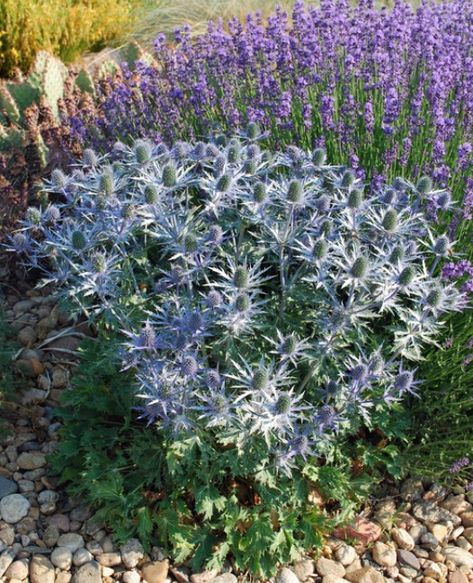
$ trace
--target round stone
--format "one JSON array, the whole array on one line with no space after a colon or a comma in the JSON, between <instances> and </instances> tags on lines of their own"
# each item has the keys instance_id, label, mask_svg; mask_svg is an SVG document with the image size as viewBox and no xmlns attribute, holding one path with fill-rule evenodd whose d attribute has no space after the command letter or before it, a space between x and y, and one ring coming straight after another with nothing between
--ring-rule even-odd
<instances>
[{"instance_id":1,"label":"round stone","mask_svg":"<svg viewBox=\"0 0 473 583\"><path fill-rule=\"evenodd\" d=\"M81 566L75 573L72 579L72 583L102 583L102 579L99 566L94 560Z\"/></svg>"},{"instance_id":2,"label":"round stone","mask_svg":"<svg viewBox=\"0 0 473 583\"><path fill-rule=\"evenodd\" d=\"M275 583L300 583L300 582L294 571L286 567L285 567L280 570L276 576L275 581Z\"/></svg>"},{"instance_id":3,"label":"round stone","mask_svg":"<svg viewBox=\"0 0 473 583\"><path fill-rule=\"evenodd\" d=\"M336 550L334 554L336 559L343 565L346 566L351 565L358 557L356 550L352 546L345 544L341 544Z\"/></svg>"},{"instance_id":4,"label":"round stone","mask_svg":"<svg viewBox=\"0 0 473 583\"><path fill-rule=\"evenodd\" d=\"M34 470L42 467L46 465L46 459L45 455L40 452L34 451L29 452L25 452L21 453L17 460L18 467L23 470Z\"/></svg>"},{"instance_id":5,"label":"round stone","mask_svg":"<svg viewBox=\"0 0 473 583\"><path fill-rule=\"evenodd\" d=\"M345 570L344 566L337 562L333 560L322 557L318 559L316 566L317 572L323 577L329 575L334 575L332 576L343 578L345 574Z\"/></svg>"},{"instance_id":6,"label":"round stone","mask_svg":"<svg viewBox=\"0 0 473 583\"><path fill-rule=\"evenodd\" d=\"M8 579L16 579L21 581L25 580L28 576L29 571L29 567L27 559L21 559L15 561L10 565L5 573L5 577Z\"/></svg>"},{"instance_id":7,"label":"round stone","mask_svg":"<svg viewBox=\"0 0 473 583\"><path fill-rule=\"evenodd\" d=\"M92 553L88 550L85 548L79 548L74 554L72 560L73 564L77 567L79 567L91 561L92 561L93 557Z\"/></svg>"},{"instance_id":8,"label":"round stone","mask_svg":"<svg viewBox=\"0 0 473 583\"><path fill-rule=\"evenodd\" d=\"M404 529L400 528L393 528L391 532L391 536L399 548L408 550L412 550L415 546L415 542L411 535Z\"/></svg>"},{"instance_id":9,"label":"round stone","mask_svg":"<svg viewBox=\"0 0 473 583\"><path fill-rule=\"evenodd\" d=\"M18 522L27 515L30 508L30 502L25 497L20 494L11 494L1 499L0 504L0 517L6 522L10 524L14 524Z\"/></svg>"},{"instance_id":10,"label":"round stone","mask_svg":"<svg viewBox=\"0 0 473 583\"><path fill-rule=\"evenodd\" d=\"M54 567L47 557L38 554L33 556L30 566L30 583L54 583L55 579L55 574Z\"/></svg>"},{"instance_id":11,"label":"round stone","mask_svg":"<svg viewBox=\"0 0 473 583\"><path fill-rule=\"evenodd\" d=\"M121 555L123 563L127 569L132 569L137 566L144 556L144 551L143 547L138 539L130 539L121 549Z\"/></svg>"},{"instance_id":12,"label":"round stone","mask_svg":"<svg viewBox=\"0 0 473 583\"><path fill-rule=\"evenodd\" d=\"M66 547L73 553L80 548L84 547L84 540L82 536L76 533L67 533L60 536L57 542L58 546Z\"/></svg>"},{"instance_id":13,"label":"round stone","mask_svg":"<svg viewBox=\"0 0 473 583\"><path fill-rule=\"evenodd\" d=\"M372 553L374 561L378 564L383 567L394 567L397 562L397 557L396 550L390 546L382 542L378 541L373 545Z\"/></svg>"},{"instance_id":14,"label":"round stone","mask_svg":"<svg viewBox=\"0 0 473 583\"><path fill-rule=\"evenodd\" d=\"M122 579L123 583L140 583L141 579L140 575L137 571L133 570L134 571L128 571L124 573Z\"/></svg>"},{"instance_id":15,"label":"round stone","mask_svg":"<svg viewBox=\"0 0 473 583\"><path fill-rule=\"evenodd\" d=\"M71 566L72 562L72 554L69 548L63 547L57 547L52 551L51 556L51 561L54 565L62 570L69 570Z\"/></svg>"}]
</instances>

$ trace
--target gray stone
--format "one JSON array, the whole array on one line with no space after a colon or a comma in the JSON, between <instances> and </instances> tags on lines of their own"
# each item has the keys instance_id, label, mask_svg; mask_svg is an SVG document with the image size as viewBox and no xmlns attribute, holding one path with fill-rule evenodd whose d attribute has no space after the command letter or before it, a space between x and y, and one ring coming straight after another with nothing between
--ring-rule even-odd
<instances>
[{"instance_id":1,"label":"gray stone","mask_svg":"<svg viewBox=\"0 0 473 583\"><path fill-rule=\"evenodd\" d=\"M18 487L17 483L2 476L0 476L0 500L6 496L16 493L18 491Z\"/></svg>"},{"instance_id":2,"label":"gray stone","mask_svg":"<svg viewBox=\"0 0 473 583\"><path fill-rule=\"evenodd\" d=\"M420 479L410 478L403 483L401 490L401 499L408 501L414 501L420 499L424 493L424 489L422 481Z\"/></svg>"},{"instance_id":3,"label":"gray stone","mask_svg":"<svg viewBox=\"0 0 473 583\"><path fill-rule=\"evenodd\" d=\"M54 565L62 570L69 570L72 564L72 554L69 548L63 547L56 547L51 554L51 561Z\"/></svg>"},{"instance_id":4,"label":"gray stone","mask_svg":"<svg viewBox=\"0 0 473 583\"><path fill-rule=\"evenodd\" d=\"M290 568L284 567L277 574L275 579L275 583L299 583L299 580L295 573ZM212 583L236 583L236 578L233 574L233 581L221 581L221 578L225 575L222 575L212 580Z\"/></svg>"},{"instance_id":5,"label":"gray stone","mask_svg":"<svg viewBox=\"0 0 473 583\"><path fill-rule=\"evenodd\" d=\"M25 470L33 470L41 468L46 465L46 458L44 454L40 452L36 451L30 451L21 453L17 460L18 468Z\"/></svg>"},{"instance_id":6,"label":"gray stone","mask_svg":"<svg viewBox=\"0 0 473 583\"><path fill-rule=\"evenodd\" d=\"M471 509L473 505L466 500L464 495L460 494L455 496L450 496L440 504L441 507L453 513L458 515Z\"/></svg>"},{"instance_id":7,"label":"gray stone","mask_svg":"<svg viewBox=\"0 0 473 583\"><path fill-rule=\"evenodd\" d=\"M143 547L138 539L130 539L125 545L121 547L121 555L124 566L128 569L132 569L138 565L144 556L144 551Z\"/></svg>"},{"instance_id":8,"label":"gray stone","mask_svg":"<svg viewBox=\"0 0 473 583\"><path fill-rule=\"evenodd\" d=\"M401 565L409 567L416 570L416 571L420 570L421 566L419 561L417 557L411 552L407 550L403 549L398 549L397 553L398 557L398 560Z\"/></svg>"},{"instance_id":9,"label":"gray stone","mask_svg":"<svg viewBox=\"0 0 473 583\"><path fill-rule=\"evenodd\" d=\"M414 504L412 512L415 518L423 522L428 522L439 523L449 521L455 526L460 525L461 521L460 517L453 514L451 512L432 503L427 501L421 501Z\"/></svg>"},{"instance_id":10,"label":"gray stone","mask_svg":"<svg viewBox=\"0 0 473 583\"><path fill-rule=\"evenodd\" d=\"M429 533L424 533L426 534L422 535L420 540L421 546L427 549L432 550L436 550L439 545L439 541L438 540L433 534Z\"/></svg>"},{"instance_id":11,"label":"gray stone","mask_svg":"<svg viewBox=\"0 0 473 583\"><path fill-rule=\"evenodd\" d=\"M459 547L453 546L448 546L444 549L444 553L447 560L451 561L458 567L463 565L473 569L473 555L466 550Z\"/></svg>"},{"instance_id":12,"label":"gray stone","mask_svg":"<svg viewBox=\"0 0 473 583\"><path fill-rule=\"evenodd\" d=\"M11 494L4 497L0 502L0 517L6 522L10 524L14 524L18 522L27 515L30 507L30 502L22 494Z\"/></svg>"},{"instance_id":13,"label":"gray stone","mask_svg":"<svg viewBox=\"0 0 473 583\"><path fill-rule=\"evenodd\" d=\"M77 567L79 567L86 563L87 563L93 560L93 556L91 552L85 548L82 547L75 552L72 559L73 564Z\"/></svg>"},{"instance_id":14,"label":"gray stone","mask_svg":"<svg viewBox=\"0 0 473 583\"><path fill-rule=\"evenodd\" d=\"M57 492L50 490L44 490L39 493L38 498L38 503L40 504L55 503L59 499L59 495Z\"/></svg>"},{"instance_id":15,"label":"gray stone","mask_svg":"<svg viewBox=\"0 0 473 583\"><path fill-rule=\"evenodd\" d=\"M60 535L59 536L59 531L55 526L51 525L49 525L44 532L43 536L43 540L46 545L46 546L51 547L55 546L57 542Z\"/></svg>"},{"instance_id":16,"label":"gray stone","mask_svg":"<svg viewBox=\"0 0 473 583\"><path fill-rule=\"evenodd\" d=\"M76 533L67 533L60 536L57 542L58 546L62 546L67 548L73 553L80 548L84 547L84 540L82 536Z\"/></svg>"},{"instance_id":17,"label":"gray stone","mask_svg":"<svg viewBox=\"0 0 473 583\"><path fill-rule=\"evenodd\" d=\"M92 561L81 566L75 573L72 579L71 583L102 583L102 579L99 566L97 562Z\"/></svg>"}]
</instances>

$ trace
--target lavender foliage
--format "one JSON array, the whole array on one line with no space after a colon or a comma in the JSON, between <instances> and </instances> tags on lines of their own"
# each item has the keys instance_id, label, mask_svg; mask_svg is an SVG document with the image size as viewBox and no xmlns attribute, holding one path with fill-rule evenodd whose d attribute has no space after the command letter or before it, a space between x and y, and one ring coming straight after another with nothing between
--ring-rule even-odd
<instances>
[{"instance_id":1,"label":"lavender foliage","mask_svg":"<svg viewBox=\"0 0 473 583\"><path fill-rule=\"evenodd\" d=\"M123 366L135 370L143 417L174 435L207 431L220 443L243 449L251 442L267 448L272 463L286 473L309 456L325 454L338 436L354 431L361 422L370 425L372 413L417 392L415 363L421 360L423 345L434 342L444 315L462 306L463 295L454 285L434 275L446 260L452 260L452 245L447 236L432 234L430 203L446 198L446 191L433 189L401 179L372 193L355 173L344 167L327 165L323 152L288 148L285 152L270 153L259 148L256 127L243 137L206 143L177 143L170 148L139 140L129 147L119 142L110 155L100 157L89 151L78 168L68 176L56 173L46 188L63 201L42 211L33 208L12 240L12 249L24 254L28 264L45 271L46 281L54 281L86 315L100 317L123 333Z\"/></svg>"},{"instance_id":2,"label":"lavender foliage","mask_svg":"<svg viewBox=\"0 0 473 583\"><path fill-rule=\"evenodd\" d=\"M199 139L217 126L223 131L239 131L250 122L256 122L266 130L273 146L298 142L303 148L325 147L330 160L354 167L359 175L365 172L377 184L401 175L415 177L427 172L442 186L449 185L459 206L459 217L470 222L473 205L473 23L470 0L424 2L415 10L408 1L396 0L392 9L377 9L371 0L352 4L345 0L323 0L318 7L296 2L291 18L279 8L265 22L259 14L248 16L244 24L237 21L209 23L208 32L193 39L188 26L176 32L174 43L168 43L162 34L155 40L155 64L139 63L133 72L124 67L119 75L103 81L98 90L96 102L70 109L70 116L64 120L79 141L105 151L118 139L140 136L169 143L177 139Z\"/></svg>"}]
</instances>

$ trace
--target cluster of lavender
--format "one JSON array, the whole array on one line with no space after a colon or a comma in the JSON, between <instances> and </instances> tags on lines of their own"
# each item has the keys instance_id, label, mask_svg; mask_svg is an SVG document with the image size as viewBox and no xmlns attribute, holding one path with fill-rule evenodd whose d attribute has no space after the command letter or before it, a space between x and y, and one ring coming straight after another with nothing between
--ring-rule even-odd
<instances>
[{"instance_id":1,"label":"cluster of lavender","mask_svg":"<svg viewBox=\"0 0 473 583\"><path fill-rule=\"evenodd\" d=\"M258 15L248 17L244 25L234 19L227 24L211 22L207 33L192 39L188 27L176 32L175 44L167 45L163 35L155 41L156 65L139 64L133 72L124 67L120 76L105 80L98 89L96 105L90 102L78 110L71 106L68 123L73 134L96 149L106 150L117 139L144 137L154 140L199 139L220 124L221 131L235 131L253 120L271 132L270 140L273 146L296 143L305 148L324 147L330 159L367 173L378 182L402 175L414 177L426 172L445 187L449 178L455 200L463 203L464 218L471 219L473 204L473 55L473 25L470 0L422 3L415 12L408 1L397 0L392 10L377 10L371 0L353 4L345 0L323 0L317 8L296 2L291 20L279 9L266 22Z\"/></svg>"},{"instance_id":2,"label":"cluster of lavender","mask_svg":"<svg viewBox=\"0 0 473 583\"><path fill-rule=\"evenodd\" d=\"M46 271L47 281L55 281L89 316L101 315L124 333L124 367L135 369L144 416L175 434L199 430L214 433L220 441L245 448L252 439L266 447L284 472L307 455L322 453L336 435L354 429L361 420L369 424L372 410L389 405L416 391L417 383L411 362L420 360L423 344L434 341L443 315L462 306L462 294L451 284L434 276L447 257L452 258L452 245L446 235L434 236L429 227L429 208L451 209L449 193L433 189L431 180L425 176L415 184L401 178L372 195L350 169L327 165L322 148L307 152L293 146L276 155L261 148L258 127L251 123L244 135L228 140L221 137L210 143L177 143L171 148L139 140L130 147L118 142L110 155L101 158L88 149L79 168L67 176L56 170L47 189L63 201L42 211L31 208L21 230L12 238L11 249L25 253L28 263Z\"/></svg>"},{"instance_id":3,"label":"cluster of lavender","mask_svg":"<svg viewBox=\"0 0 473 583\"><path fill-rule=\"evenodd\" d=\"M466 456L455 461L449 469L450 474L457 474L461 472L466 468L470 469L469 473L469 477L470 481L465 485L465 490L469 491L473 491L473 475L471 471L472 465L470 458Z\"/></svg>"}]
</instances>

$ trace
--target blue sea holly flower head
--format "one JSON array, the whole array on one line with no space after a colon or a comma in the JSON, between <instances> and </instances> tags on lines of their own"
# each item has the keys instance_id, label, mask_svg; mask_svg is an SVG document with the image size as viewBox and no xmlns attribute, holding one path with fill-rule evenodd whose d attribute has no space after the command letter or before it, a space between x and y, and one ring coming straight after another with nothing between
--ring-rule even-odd
<instances>
[{"instance_id":1,"label":"blue sea holly flower head","mask_svg":"<svg viewBox=\"0 0 473 583\"><path fill-rule=\"evenodd\" d=\"M454 283L439 278L444 263L455 261L455 245L445 233L431 230L431 195L449 197L425 182L416 185L403 179L372 191L360 180L361 173L330 164L323 149L287 148L283 153L263 152L259 132L251 125L236 137L195 143L177 143L169 148L142 139L116 148L107 156L89 152L70 175L56 173L46 186L56 202L43 210L31 208L6 248L22 256L22 261L43 273L78 310L114 329L122 337L121 367L134 372L141 418L171 437L199 433L238 450L264 447L270 466L288 474L307 460L330 451L337 435L346 435L361 423L370 424L379 407L388 411L397 401L418 393L415 363L422 358L424 345L435 342L445 315L461 306L463 296Z\"/></svg>"}]
</instances>

